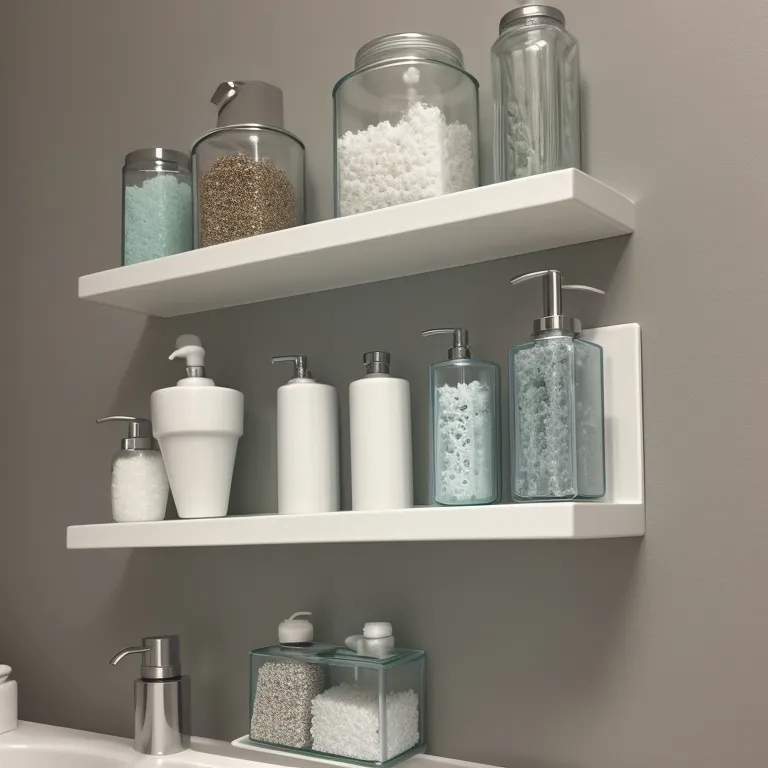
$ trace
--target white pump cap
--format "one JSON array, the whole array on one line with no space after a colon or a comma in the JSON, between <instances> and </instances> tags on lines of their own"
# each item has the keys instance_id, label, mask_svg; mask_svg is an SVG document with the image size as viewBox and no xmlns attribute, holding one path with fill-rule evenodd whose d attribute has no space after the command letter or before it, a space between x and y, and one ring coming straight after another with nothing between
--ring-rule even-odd
<instances>
[{"instance_id":1,"label":"white pump cap","mask_svg":"<svg viewBox=\"0 0 768 768\"><path fill-rule=\"evenodd\" d=\"M12 670L10 666L2 664L0 664L0 684L4 683L10 675Z\"/></svg>"},{"instance_id":2,"label":"white pump cap","mask_svg":"<svg viewBox=\"0 0 768 768\"><path fill-rule=\"evenodd\" d=\"M379 638L384 638L392 636L393 632L392 624L388 622L369 622L364 625L363 632L363 636L370 639Z\"/></svg>"},{"instance_id":3,"label":"white pump cap","mask_svg":"<svg viewBox=\"0 0 768 768\"><path fill-rule=\"evenodd\" d=\"M313 626L311 622L305 619L299 619L296 617L305 616L312 616L311 612L302 611L295 613L285 620L280 623L278 629L278 639L280 643L289 644L307 643L312 642L314 634Z\"/></svg>"},{"instance_id":4,"label":"white pump cap","mask_svg":"<svg viewBox=\"0 0 768 768\"><path fill-rule=\"evenodd\" d=\"M191 334L185 334L178 337L176 341L176 349L169 357L169 361L182 357L186 358L186 378L179 380L178 386L214 386L213 380L206 377L205 366L205 352L199 337Z\"/></svg>"}]
</instances>

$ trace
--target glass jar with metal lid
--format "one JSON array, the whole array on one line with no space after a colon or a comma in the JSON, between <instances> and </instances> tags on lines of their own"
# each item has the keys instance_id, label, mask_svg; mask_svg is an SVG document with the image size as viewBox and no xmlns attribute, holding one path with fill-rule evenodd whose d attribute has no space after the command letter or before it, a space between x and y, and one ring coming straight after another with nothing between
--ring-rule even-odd
<instances>
[{"instance_id":1,"label":"glass jar with metal lid","mask_svg":"<svg viewBox=\"0 0 768 768\"><path fill-rule=\"evenodd\" d=\"M527 5L513 10L502 16L499 27L499 37L492 47L492 62L495 122L494 137L495 181L502 181L571 167L580 168L580 98L579 53L577 40L565 29L565 16L556 8L544 5Z\"/></svg>"},{"instance_id":2,"label":"glass jar with metal lid","mask_svg":"<svg viewBox=\"0 0 768 768\"><path fill-rule=\"evenodd\" d=\"M192 183L189 156L182 152L161 148L148 148L134 151L126 155L123 173L122 264L129 265L185 251L192 250Z\"/></svg>"},{"instance_id":3,"label":"glass jar with metal lid","mask_svg":"<svg viewBox=\"0 0 768 768\"><path fill-rule=\"evenodd\" d=\"M359 213L472 188L478 185L478 82L464 69L462 51L452 42L436 35L417 33L399 33L378 38L366 44L356 54L354 71L339 80L333 89L335 133L335 192L337 217Z\"/></svg>"},{"instance_id":4,"label":"glass jar with metal lid","mask_svg":"<svg viewBox=\"0 0 768 768\"><path fill-rule=\"evenodd\" d=\"M205 247L304 224L304 145L296 136L283 128L283 110L282 91L273 85L252 81L227 81L218 87L211 100L219 108L218 127L203 135L191 148L194 178L195 247Z\"/></svg>"}]
</instances>

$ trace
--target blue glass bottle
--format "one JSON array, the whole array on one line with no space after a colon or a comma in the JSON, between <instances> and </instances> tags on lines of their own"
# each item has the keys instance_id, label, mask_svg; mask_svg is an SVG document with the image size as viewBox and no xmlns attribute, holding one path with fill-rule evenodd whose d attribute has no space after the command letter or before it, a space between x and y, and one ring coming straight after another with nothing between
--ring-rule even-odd
<instances>
[{"instance_id":1,"label":"blue glass bottle","mask_svg":"<svg viewBox=\"0 0 768 768\"><path fill-rule=\"evenodd\" d=\"M472 359L466 329L450 328L425 331L424 336L446 333L454 334L453 345L449 351L449 359L430 366L430 504L435 505L456 506L490 504L500 499L500 439L499 435L500 369L496 363Z\"/></svg>"},{"instance_id":2,"label":"blue glass bottle","mask_svg":"<svg viewBox=\"0 0 768 768\"><path fill-rule=\"evenodd\" d=\"M534 322L533 341L509 348L512 485L514 499L521 501L601 498L605 493L603 351L599 345L580 339L581 325L579 320L562 314L562 289L583 290L603 294L600 290L587 286L573 285L563 286L559 270L545 270L523 275L511 281L513 285L538 277L544 280L544 316Z\"/></svg>"}]
</instances>

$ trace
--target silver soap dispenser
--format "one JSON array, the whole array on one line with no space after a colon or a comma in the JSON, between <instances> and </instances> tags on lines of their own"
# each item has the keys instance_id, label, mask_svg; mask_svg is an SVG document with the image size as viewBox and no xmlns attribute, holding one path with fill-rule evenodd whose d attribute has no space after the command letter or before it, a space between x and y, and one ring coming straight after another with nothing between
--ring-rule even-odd
<instances>
[{"instance_id":1,"label":"silver soap dispenser","mask_svg":"<svg viewBox=\"0 0 768 768\"><path fill-rule=\"evenodd\" d=\"M114 666L129 655L138 654L142 655L141 676L134 681L134 750L142 754L156 756L173 755L190 747L189 678L182 675L179 638L175 634L142 638L142 646L129 646L118 652L109 662Z\"/></svg>"},{"instance_id":2,"label":"silver soap dispenser","mask_svg":"<svg viewBox=\"0 0 768 768\"><path fill-rule=\"evenodd\" d=\"M421 335L451 334L454 342L448 352L449 359L430 365L430 499L432 504L452 506L489 504L497 502L500 496L500 442L499 438L500 370L496 363L473 359L471 354L468 331L463 328L443 328L424 331Z\"/></svg>"},{"instance_id":3,"label":"silver soap dispenser","mask_svg":"<svg viewBox=\"0 0 768 768\"><path fill-rule=\"evenodd\" d=\"M113 520L119 522L159 521L165 517L169 490L169 484L164 462L157 443L153 436L151 421L146 419L127 416L110 416L97 419L97 423L114 422L128 423L128 436L121 441L121 449L114 454L112 465L111 495Z\"/></svg>"},{"instance_id":4,"label":"silver soap dispenser","mask_svg":"<svg viewBox=\"0 0 768 768\"><path fill-rule=\"evenodd\" d=\"M562 308L562 290L578 290L604 294L601 290L585 285L563 285L559 270L543 270L522 275L511 280L512 286L536 278L543 279L544 316L533 323L533 341L509 349L512 483L512 492L515 499L521 501L601 498L605 493L603 378L603 351L600 346L580 338L581 324L579 320L564 314Z\"/></svg>"}]
</instances>

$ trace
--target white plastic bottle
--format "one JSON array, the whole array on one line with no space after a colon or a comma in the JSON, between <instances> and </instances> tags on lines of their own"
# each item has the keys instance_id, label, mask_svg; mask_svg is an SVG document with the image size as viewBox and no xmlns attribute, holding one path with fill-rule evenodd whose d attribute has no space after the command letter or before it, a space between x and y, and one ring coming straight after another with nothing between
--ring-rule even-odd
<instances>
[{"instance_id":1,"label":"white plastic bottle","mask_svg":"<svg viewBox=\"0 0 768 768\"><path fill-rule=\"evenodd\" d=\"M294 376L284 385L278 388L277 409L278 510L280 514L306 514L338 511L340 506L339 491L338 402L336 390L333 386L316 382L307 366L307 358L303 355L274 357L271 362L293 362Z\"/></svg>"},{"instance_id":2,"label":"white plastic bottle","mask_svg":"<svg viewBox=\"0 0 768 768\"><path fill-rule=\"evenodd\" d=\"M160 446L179 518L223 517L227 514L233 472L238 442L243 433L244 401L242 392L214 385L214 381L206 376L204 365L205 352L198 337L185 334L177 339L177 349L169 358L186 357L186 378L180 380L176 386L154 391L151 397L151 409L155 435Z\"/></svg>"},{"instance_id":3,"label":"white plastic bottle","mask_svg":"<svg viewBox=\"0 0 768 768\"><path fill-rule=\"evenodd\" d=\"M368 374L363 378L351 383L349 390L351 471L352 481L352 506L354 511L409 508L413 506L413 485L410 387L406 380L390 376L390 353L377 351L365 353L363 360Z\"/></svg>"}]
</instances>

